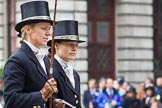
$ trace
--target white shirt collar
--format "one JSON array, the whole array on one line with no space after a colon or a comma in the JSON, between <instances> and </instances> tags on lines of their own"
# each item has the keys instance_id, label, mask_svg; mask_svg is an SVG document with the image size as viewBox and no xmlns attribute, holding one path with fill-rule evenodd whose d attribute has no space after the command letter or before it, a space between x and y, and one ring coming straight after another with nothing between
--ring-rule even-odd
<instances>
[{"instance_id":1,"label":"white shirt collar","mask_svg":"<svg viewBox=\"0 0 162 108\"><path fill-rule=\"evenodd\" d=\"M70 62L68 62L60 58L59 56L55 55L54 54L55 59L60 63L63 68L67 67L67 65L70 65Z\"/></svg>"},{"instance_id":2,"label":"white shirt collar","mask_svg":"<svg viewBox=\"0 0 162 108\"><path fill-rule=\"evenodd\" d=\"M73 73L73 62L71 61L68 62L59 57L60 56L54 55L55 59L59 62L65 72L67 72L68 69L68 73L69 71L72 75Z\"/></svg>"},{"instance_id":3,"label":"white shirt collar","mask_svg":"<svg viewBox=\"0 0 162 108\"><path fill-rule=\"evenodd\" d=\"M34 53L34 54L38 54L38 52L41 52L42 54L43 55L44 55L43 52L41 51L42 50L36 47L32 44L29 42L25 40L24 41L31 49Z\"/></svg>"},{"instance_id":4,"label":"white shirt collar","mask_svg":"<svg viewBox=\"0 0 162 108\"><path fill-rule=\"evenodd\" d=\"M24 41L31 49L37 58L38 60L39 61L44 58L45 54L44 55L43 51L40 51L42 50L36 47L32 44L29 42L25 40Z\"/></svg>"},{"instance_id":5,"label":"white shirt collar","mask_svg":"<svg viewBox=\"0 0 162 108\"><path fill-rule=\"evenodd\" d=\"M35 55L36 54L40 51L40 49L36 47L32 44L29 42L25 40L23 41L31 48Z\"/></svg>"}]
</instances>

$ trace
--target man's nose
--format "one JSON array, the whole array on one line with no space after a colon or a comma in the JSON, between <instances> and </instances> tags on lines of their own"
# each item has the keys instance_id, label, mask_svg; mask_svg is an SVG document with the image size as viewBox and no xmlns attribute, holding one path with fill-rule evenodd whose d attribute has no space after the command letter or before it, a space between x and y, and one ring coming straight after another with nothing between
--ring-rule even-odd
<instances>
[{"instance_id":1,"label":"man's nose","mask_svg":"<svg viewBox=\"0 0 162 108\"><path fill-rule=\"evenodd\" d=\"M51 35L50 34L50 30L47 30L46 33L47 36Z\"/></svg>"},{"instance_id":2,"label":"man's nose","mask_svg":"<svg viewBox=\"0 0 162 108\"><path fill-rule=\"evenodd\" d=\"M73 49L76 50L78 49L78 45L73 45Z\"/></svg>"}]
</instances>

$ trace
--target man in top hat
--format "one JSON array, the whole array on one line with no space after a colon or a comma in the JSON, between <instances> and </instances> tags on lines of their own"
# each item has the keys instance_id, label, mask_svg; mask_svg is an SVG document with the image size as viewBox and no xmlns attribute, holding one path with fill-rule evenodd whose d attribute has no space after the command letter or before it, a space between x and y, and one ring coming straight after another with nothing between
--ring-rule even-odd
<instances>
[{"instance_id":1,"label":"man in top hat","mask_svg":"<svg viewBox=\"0 0 162 108\"><path fill-rule=\"evenodd\" d=\"M50 28L53 21L50 18L49 14L48 3L45 1L31 1L33 2L28 2L21 5L21 7L22 21L17 24L15 28L18 33L19 31L19 35L18 35L21 39L21 48L20 48L10 56L4 67L4 90L5 108L32 108L35 106L39 106L43 108L45 107L49 97L51 97L53 93L57 93L57 85L54 79L53 78L49 79L48 74L49 76L49 61L48 57L44 55L41 49L43 46L47 45L48 37L50 34Z\"/></svg>"},{"instance_id":2,"label":"man in top hat","mask_svg":"<svg viewBox=\"0 0 162 108\"><path fill-rule=\"evenodd\" d=\"M80 98L80 78L78 73L73 69L73 65L72 61L75 59L78 49L78 43L81 43L85 41L79 40L78 29L78 22L73 20L65 20L63 21L58 21L56 24L55 28L54 43L55 54L54 57L54 63L53 76L57 83L58 92L56 98L62 99L66 101L77 108L79 108L81 107ZM51 46L51 40L50 40L47 45L50 46ZM71 108L67 105L64 107L69 108Z\"/></svg>"}]
</instances>

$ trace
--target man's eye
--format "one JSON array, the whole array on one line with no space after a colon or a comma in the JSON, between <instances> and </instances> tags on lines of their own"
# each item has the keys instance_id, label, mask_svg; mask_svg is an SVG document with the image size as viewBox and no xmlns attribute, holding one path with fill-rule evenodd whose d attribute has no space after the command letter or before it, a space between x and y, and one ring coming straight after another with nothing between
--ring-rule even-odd
<instances>
[{"instance_id":1,"label":"man's eye","mask_svg":"<svg viewBox=\"0 0 162 108\"><path fill-rule=\"evenodd\" d=\"M50 30L50 27L43 27L40 29L45 30Z\"/></svg>"},{"instance_id":2,"label":"man's eye","mask_svg":"<svg viewBox=\"0 0 162 108\"><path fill-rule=\"evenodd\" d=\"M41 28L42 30L46 30L46 28Z\"/></svg>"},{"instance_id":3,"label":"man's eye","mask_svg":"<svg viewBox=\"0 0 162 108\"><path fill-rule=\"evenodd\" d=\"M71 46L73 46L73 44L71 43L68 44Z\"/></svg>"},{"instance_id":4,"label":"man's eye","mask_svg":"<svg viewBox=\"0 0 162 108\"><path fill-rule=\"evenodd\" d=\"M67 44L70 46L74 46L74 44L72 43Z\"/></svg>"},{"instance_id":5,"label":"man's eye","mask_svg":"<svg viewBox=\"0 0 162 108\"><path fill-rule=\"evenodd\" d=\"M71 43L67 44L72 47L75 47L73 46L78 47L78 44Z\"/></svg>"}]
</instances>

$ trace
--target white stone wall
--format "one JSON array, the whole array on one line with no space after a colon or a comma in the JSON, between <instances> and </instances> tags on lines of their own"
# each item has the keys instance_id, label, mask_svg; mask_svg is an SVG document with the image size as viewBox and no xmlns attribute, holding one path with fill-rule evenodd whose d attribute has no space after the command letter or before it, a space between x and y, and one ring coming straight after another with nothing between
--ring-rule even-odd
<instances>
[{"instance_id":1,"label":"white stone wall","mask_svg":"<svg viewBox=\"0 0 162 108\"><path fill-rule=\"evenodd\" d=\"M128 81L134 84L135 86L142 81L147 77L153 77L153 61L152 63L153 57L153 19L152 14L153 16L153 11L152 0L116 0L116 67L116 74L118 75L122 75L125 77L126 81Z\"/></svg>"},{"instance_id":2,"label":"white stone wall","mask_svg":"<svg viewBox=\"0 0 162 108\"><path fill-rule=\"evenodd\" d=\"M3 36L4 38L3 34L4 36L3 31L3 25L4 27L3 22L3 2L4 1L0 0L0 64L3 60L3 56L2 56L4 52L4 48L3 48L4 46L3 41Z\"/></svg>"}]
</instances>

